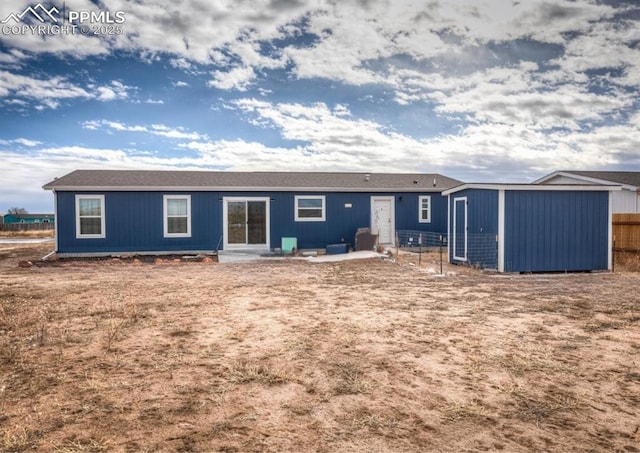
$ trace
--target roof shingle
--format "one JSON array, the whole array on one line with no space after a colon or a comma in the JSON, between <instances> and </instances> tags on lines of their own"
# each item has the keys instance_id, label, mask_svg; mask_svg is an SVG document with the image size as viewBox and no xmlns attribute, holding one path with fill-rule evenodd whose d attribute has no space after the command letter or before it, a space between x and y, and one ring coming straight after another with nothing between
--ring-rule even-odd
<instances>
[{"instance_id":1,"label":"roof shingle","mask_svg":"<svg viewBox=\"0 0 640 453\"><path fill-rule=\"evenodd\" d=\"M410 174L388 173L271 172L184 171L114 170L77 170L43 185L46 190L224 190L270 190L281 191L294 189L316 191L320 190L335 191L344 190L367 191L440 191L461 184L461 181L438 174L414 173Z\"/></svg>"}]
</instances>

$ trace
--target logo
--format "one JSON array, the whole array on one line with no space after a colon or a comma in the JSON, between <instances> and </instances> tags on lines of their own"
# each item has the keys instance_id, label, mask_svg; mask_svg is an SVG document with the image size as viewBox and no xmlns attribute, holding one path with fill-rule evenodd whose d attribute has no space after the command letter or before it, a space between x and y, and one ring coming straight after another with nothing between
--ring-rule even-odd
<instances>
[{"instance_id":1,"label":"logo","mask_svg":"<svg viewBox=\"0 0 640 453\"><path fill-rule=\"evenodd\" d=\"M75 34L94 35L119 35L123 33L122 25L126 20L124 11L88 10L79 10L67 9L64 2L60 8L54 5L46 6L41 3L29 6L19 12L13 12L0 21L1 33L7 35L22 35L26 34L41 35Z\"/></svg>"},{"instance_id":2,"label":"logo","mask_svg":"<svg viewBox=\"0 0 640 453\"><path fill-rule=\"evenodd\" d=\"M40 3L39 3L33 7L29 6L22 11L22 12L18 14L12 13L0 22L3 24L8 23L12 18L16 23L20 23L27 14L29 14L34 17L42 23L46 22L42 16L48 17L52 22L57 23L59 19L53 15L55 13L56 15L59 14L59 10L54 6L47 10L47 8ZM40 11L40 14L37 12Z\"/></svg>"}]
</instances>

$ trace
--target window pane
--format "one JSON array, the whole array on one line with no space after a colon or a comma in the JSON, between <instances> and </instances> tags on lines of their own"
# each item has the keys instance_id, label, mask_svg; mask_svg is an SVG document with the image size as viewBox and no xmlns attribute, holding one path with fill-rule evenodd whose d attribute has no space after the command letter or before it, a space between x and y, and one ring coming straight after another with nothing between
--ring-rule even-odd
<instances>
[{"instance_id":1,"label":"window pane","mask_svg":"<svg viewBox=\"0 0 640 453\"><path fill-rule=\"evenodd\" d=\"M428 222L430 221L430 198L428 197L421 197L420 200L420 220L422 220Z\"/></svg>"},{"instance_id":2,"label":"window pane","mask_svg":"<svg viewBox=\"0 0 640 453\"><path fill-rule=\"evenodd\" d=\"M80 198L79 203L80 216L101 216L101 199L94 199Z\"/></svg>"},{"instance_id":3,"label":"window pane","mask_svg":"<svg viewBox=\"0 0 640 453\"><path fill-rule=\"evenodd\" d=\"M98 235L102 234L101 229L101 218L92 217L80 218L80 234L85 235Z\"/></svg>"},{"instance_id":4,"label":"window pane","mask_svg":"<svg viewBox=\"0 0 640 453\"><path fill-rule=\"evenodd\" d=\"M171 234L181 233L186 234L187 232L187 217L168 217L168 233Z\"/></svg>"},{"instance_id":5,"label":"window pane","mask_svg":"<svg viewBox=\"0 0 640 453\"><path fill-rule=\"evenodd\" d=\"M298 212L298 217L301 218L322 218L322 209L299 209Z\"/></svg>"},{"instance_id":6,"label":"window pane","mask_svg":"<svg viewBox=\"0 0 640 453\"><path fill-rule=\"evenodd\" d=\"M167 199L167 212L168 216L187 216L187 199Z\"/></svg>"},{"instance_id":7,"label":"window pane","mask_svg":"<svg viewBox=\"0 0 640 453\"><path fill-rule=\"evenodd\" d=\"M298 199L298 207L301 208L322 208L322 199Z\"/></svg>"}]
</instances>

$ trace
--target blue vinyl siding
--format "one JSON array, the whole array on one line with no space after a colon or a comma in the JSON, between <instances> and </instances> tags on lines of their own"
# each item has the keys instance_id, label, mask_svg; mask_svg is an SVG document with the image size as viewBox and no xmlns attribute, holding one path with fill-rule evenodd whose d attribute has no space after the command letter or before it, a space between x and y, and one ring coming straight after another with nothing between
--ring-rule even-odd
<instances>
[{"instance_id":1,"label":"blue vinyl siding","mask_svg":"<svg viewBox=\"0 0 640 453\"><path fill-rule=\"evenodd\" d=\"M99 253L213 250L224 247L221 241L223 233L223 197L266 197L270 199L270 248L280 247L281 237L297 237L298 248L323 248L329 244L344 242L353 244L357 228L370 226L371 195L395 196L395 230L416 230L438 232L445 232L447 223L446 207L448 200L439 193L384 193L252 192L185 192L181 191L135 192L73 192L57 191L58 239L58 253ZM75 194L104 194L105 202L105 239L76 239ZM191 194L191 237L163 238L163 197L167 194ZM326 195L326 222L295 222L295 199L296 195ZM431 223L419 223L418 210L418 199L420 195L431 195ZM352 204L349 209L344 206L348 203Z\"/></svg>"},{"instance_id":2,"label":"blue vinyl siding","mask_svg":"<svg viewBox=\"0 0 640 453\"><path fill-rule=\"evenodd\" d=\"M505 271L528 272L559 271L603 270L608 268L608 241L609 227L608 206L609 192L549 191L507 191L505 197Z\"/></svg>"},{"instance_id":3,"label":"blue vinyl siding","mask_svg":"<svg viewBox=\"0 0 640 453\"><path fill-rule=\"evenodd\" d=\"M460 211L456 217L459 221L457 226L453 224L454 199L467 197L467 263L486 268L497 268L497 248L496 237L498 233L498 191L474 189L469 189L451 194L451 228L456 230L457 251L463 244L459 234L464 233ZM449 253L451 262L461 262L453 258L453 246L450 246ZM458 211L462 209L459 202Z\"/></svg>"}]
</instances>

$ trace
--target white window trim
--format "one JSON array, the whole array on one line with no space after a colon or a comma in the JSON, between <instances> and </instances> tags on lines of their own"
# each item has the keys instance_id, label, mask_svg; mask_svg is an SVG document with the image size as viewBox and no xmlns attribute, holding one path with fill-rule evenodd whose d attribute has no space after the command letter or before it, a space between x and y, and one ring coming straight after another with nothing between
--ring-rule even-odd
<instances>
[{"instance_id":1,"label":"white window trim","mask_svg":"<svg viewBox=\"0 0 640 453\"><path fill-rule=\"evenodd\" d=\"M106 237L105 226L105 204L104 195L81 195L77 194L75 197L76 223L76 239L100 239ZM80 199L100 199L101 215L100 217L101 221L101 234L81 234L80 221Z\"/></svg>"},{"instance_id":2,"label":"white window trim","mask_svg":"<svg viewBox=\"0 0 640 453\"><path fill-rule=\"evenodd\" d=\"M165 238L191 237L191 195L163 195L163 234ZM168 233L168 201L173 199L187 200L187 233Z\"/></svg>"},{"instance_id":3,"label":"white window trim","mask_svg":"<svg viewBox=\"0 0 640 453\"><path fill-rule=\"evenodd\" d=\"M431 200L431 196L427 195L423 195L425 196L419 196L418 213L418 217L419 223L431 223L431 215L432 209ZM422 203L424 199L428 199L429 201L428 215L427 219L423 219L422 216Z\"/></svg>"},{"instance_id":4,"label":"white window trim","mask_svg":"<svg viewBox=\"0 0 640 453\"><path fill-rule=\"evenodd\" d=\"M322 195L296 195L294 203L295 221L298 222L322 222L326 221L326 196ZM298 204L299 200L303 200L306 199L322 199L322 214L320 218L299 217L299 209Z\"/></svg>"}]
</instances>

